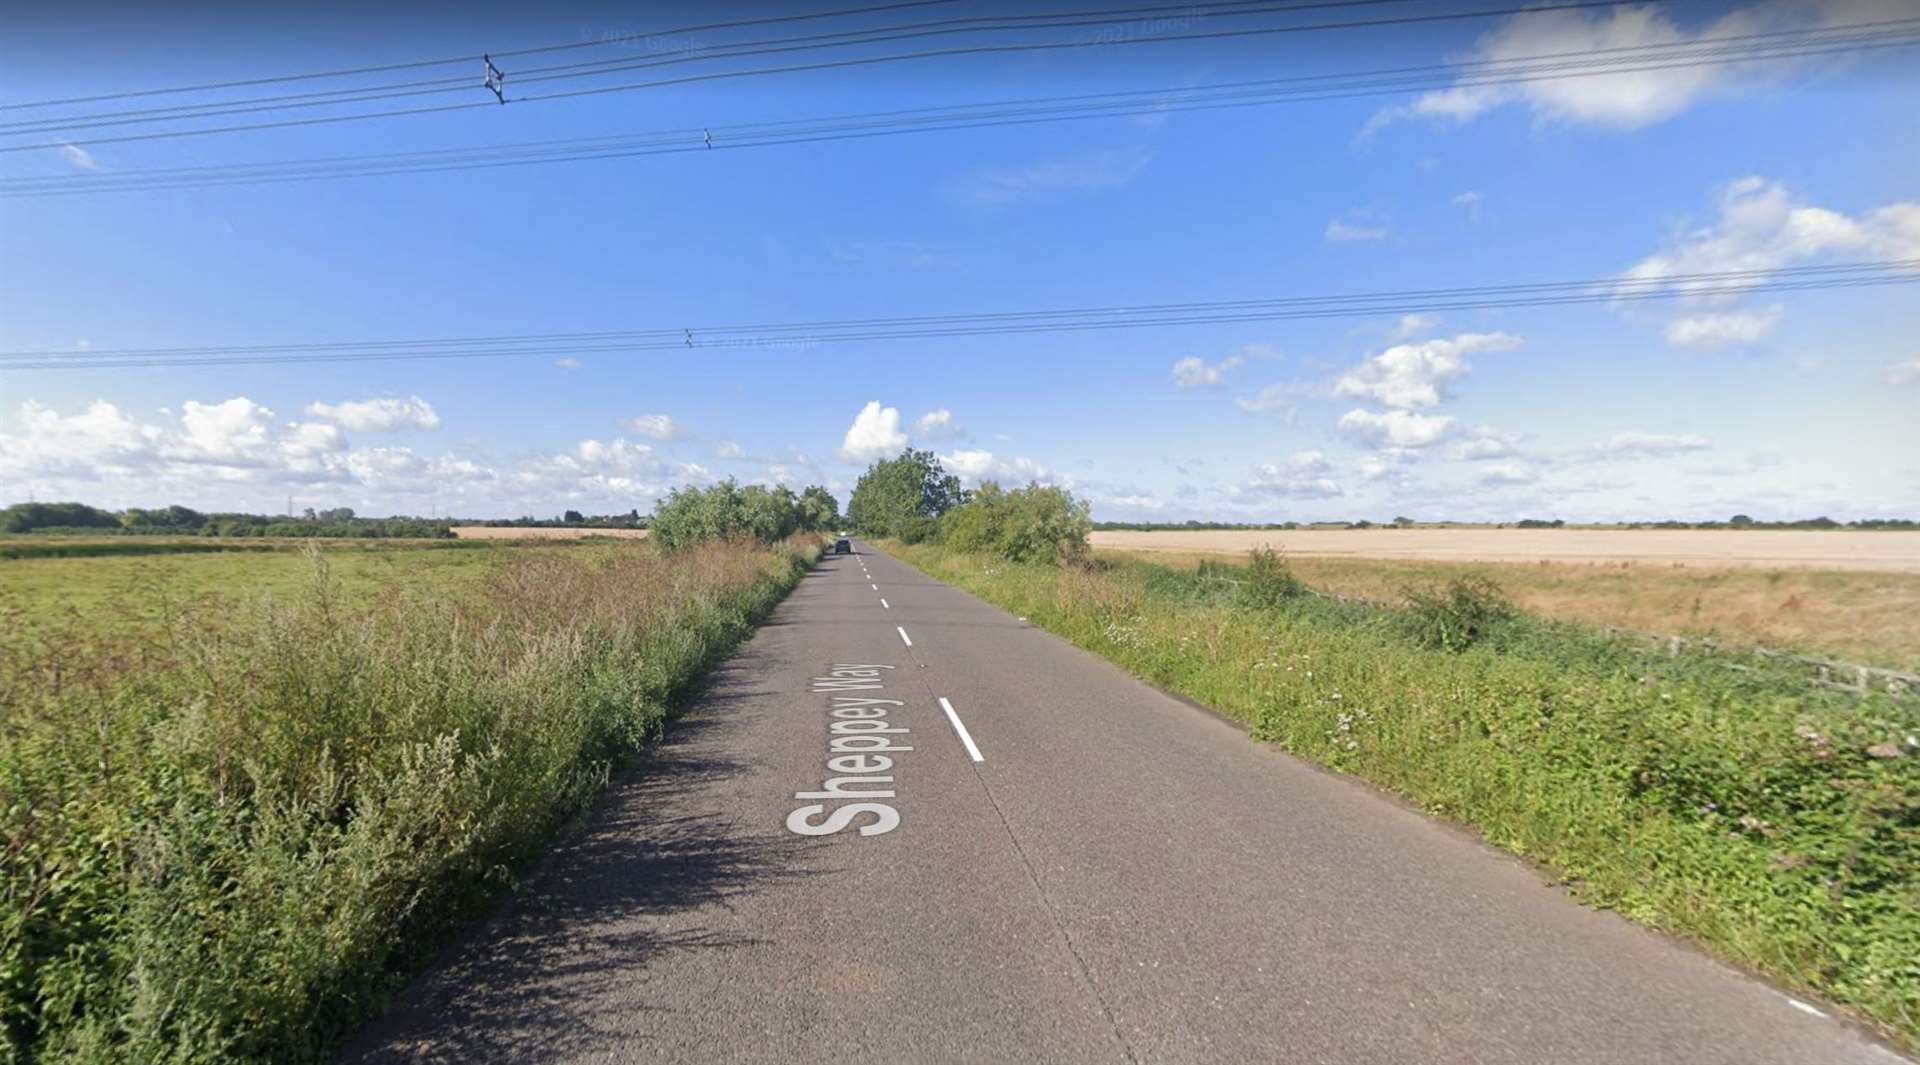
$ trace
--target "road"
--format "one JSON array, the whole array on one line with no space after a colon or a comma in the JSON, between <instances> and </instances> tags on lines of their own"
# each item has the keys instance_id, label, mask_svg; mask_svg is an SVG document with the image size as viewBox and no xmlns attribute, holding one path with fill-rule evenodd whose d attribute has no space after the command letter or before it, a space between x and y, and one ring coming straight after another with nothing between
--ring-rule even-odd
<instances>
[{"instance_id":1,"label":"road","mask_svg":"<svg viewBox=\"0 0 1920 1065\"><path fill-rule=\"evenodd\" d=\"M510 904L454 947L345 1056L345 1061L842 1062L1549 1062L1826 1063L1904 1060L1835 1019L1663 937L1573 902L1525 865L1356 783L1295 760L1050 635L862 545L854 556L828 556L716 678L643 768L619 775L583 830L562 841Z\"/></svg>"}]
</instances>

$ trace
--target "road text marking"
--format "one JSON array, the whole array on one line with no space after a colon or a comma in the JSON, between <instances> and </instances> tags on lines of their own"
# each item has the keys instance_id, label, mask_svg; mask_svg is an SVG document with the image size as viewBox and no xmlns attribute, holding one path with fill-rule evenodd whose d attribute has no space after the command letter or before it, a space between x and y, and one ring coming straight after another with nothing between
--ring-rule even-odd
<instances>
[{"instance_id":1,"label":"road text marking","mask_svg":"<svg viewBox=\"0 0 1920 1065\"><path fill-rule=\"evenodd\" d=\"M947 699L942 697L939 702L951 724L966 748L972 761L979 763L985 760L970 734Z\"/></svg>"},{"instance_id":2,"label":"road text marking","mask_svg":"<svg viewBox=\"0 0 1920 1065\"><path fill-rule=\"evenodd\" d=\"M903 627L896 626L896 630L899 634L905 645L910 647L913 646L911 639L908 636Z\"/></svg>"},{"instance_id":3,"label":"road text marking","mask_svg":"<svg viewBox=\"0 0 1920 1065\"><path fill-rule=\"evenodd\" d=\"M831 835L855 826L862 837L890 833L900 822L899 812L885 800L895 798L894 756L914 749L903 743L910 729L889 717L890 710L904 709L904 701L880 696L890 664L841 664L813 680L810 691L831 696L827 769L834 776L826 777L818 790L794 792L795 800L825 800L794 808L785 821L788 831L805 836ZM863 815L870 820L854 825Z\"/></svg>"}]
</instances>

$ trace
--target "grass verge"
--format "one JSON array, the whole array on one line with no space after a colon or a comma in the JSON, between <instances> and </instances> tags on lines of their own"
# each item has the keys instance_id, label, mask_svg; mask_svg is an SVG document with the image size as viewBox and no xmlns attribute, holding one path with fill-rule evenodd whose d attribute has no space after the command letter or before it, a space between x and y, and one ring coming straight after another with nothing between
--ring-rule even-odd
<instances>
[{"instance_id":1,"label":"grass verge","mask_svg":"<svg viewBox=\"0 0 1920 1065\"><path fill-rule=\"evenodd\" d=\"M1080 569L1023 566L937 547L887 545L897 557L1246 724L1253 735L1327 766L1365 778L1436 813L1474 826L1492 843L1550 866L1584 900L1694 940L1721 956L1860 1012L1910 1049L1920 1047L1920 746L1920 716L1911 701L1829 693L1754 662L1653 654L1590 630L1519 616L1492 618L1466 648L1424 632L1417 614L1296 595L1255 596L1205 573L1132 560Z\"/></svg>"},{"instance_id":2,"label":"grass verge","mask_svg":"<svg viewBox=\"0 0 1920 1065\"><path fill-rule=\"evenodd\" d=\"M489 902L556 827L599 793L611 763L658 732L676 701L793 587L818 548L703 545L667 557L641 543L588 551L498 553L498 566L466 594L447 596L435 582L396 583L375 599L343 598L320 553L304 595L258 599L243 610L182 608L130 635L96 623L0 627L0 1050L0 1061L322 1061L458 926Z\"/></svg>"}]
</instances>

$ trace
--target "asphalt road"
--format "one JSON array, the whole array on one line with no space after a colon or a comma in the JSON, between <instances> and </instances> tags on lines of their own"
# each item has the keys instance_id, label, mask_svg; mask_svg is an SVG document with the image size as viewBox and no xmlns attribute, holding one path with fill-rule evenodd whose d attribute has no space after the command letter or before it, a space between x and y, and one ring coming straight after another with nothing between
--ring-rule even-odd
<instances>
[{"instance_id":1,"label":"asphalt road","mask_svg":"<svg viewBox=\"0 0 1920 1065\"><path fill-rule=\"evenodd\" d=\"M861 545L858 555L827 558L737 655L644 767L619 776L583 831L562 842L511 904L455 947L344 1055L348 1061L1018 1062L1547 1062L1826 1063L1904 1060L1844 1024L1668 939L1573 902L1524 865L1355 783L1307 766L1040 630Z\"/></svg>"}]
</instances>

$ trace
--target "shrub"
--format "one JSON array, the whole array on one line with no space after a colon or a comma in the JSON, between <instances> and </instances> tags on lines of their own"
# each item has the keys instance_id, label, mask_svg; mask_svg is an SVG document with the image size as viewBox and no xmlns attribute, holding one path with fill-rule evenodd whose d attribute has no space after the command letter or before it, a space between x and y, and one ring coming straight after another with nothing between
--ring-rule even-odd
<instances>
[{"instance_id":1,"label":"shrub","mask_svg":"<svg viewBox=\"0 0 1920 1065\"><path fill-rule=\"evenodd\" d=\"M948 512L940 523L940 534L945 545L964 550L985 550L1014 562L1053 564L1084 561L1090 554L1087 539L1091 526L1086 503L1079 501L1063 488L1031 484L1025 488L1008 491L989 481L976 490L968 502Z\"/></svg>"},{"instance_id":2,"label":"shrub","mask_svg":"<svg viewBox=\"0 0 1920 1065\"><path fill-rule=\"evenodd\" d=\"M1293 574L1283 558L1274 550L1262 547L1251 551L1241 577L1237 598L1241 605L1257 609L1272 609L1308 593L1308 587Z\"/></svg>"},{"instance_id":3,"label":"shrub","mask_svg":"<svg viewBox=\"0 0 1920 1065\"><path fill-rule=\"evenodd\" d=\"M1410 604L1404 618L1414 639L1425 646L1452 651L1461 651L1484 639L1498 628L1517 616L1517 611L1496 582L1484 577L1470 577L1451 581L1441 587L1411 587L1403 593Z\"/></svg>"},{"instance_id":4,"label":"shrub","mask_svg":"<svg viewBox=\"0 0 1920 1065\"><path fill-rule=\"evenodd\" d=\"M815 531L826 527L823 523L836 516L833 497L822 488L811 486L800 497L784 486L747 485L744 489L729 479L705 488L690 486L677 489L658 505L648 525L651 538L669 552L705 542L751 540L764 544L777 543L800 531Z\"/></svg>"}]
</instances>

